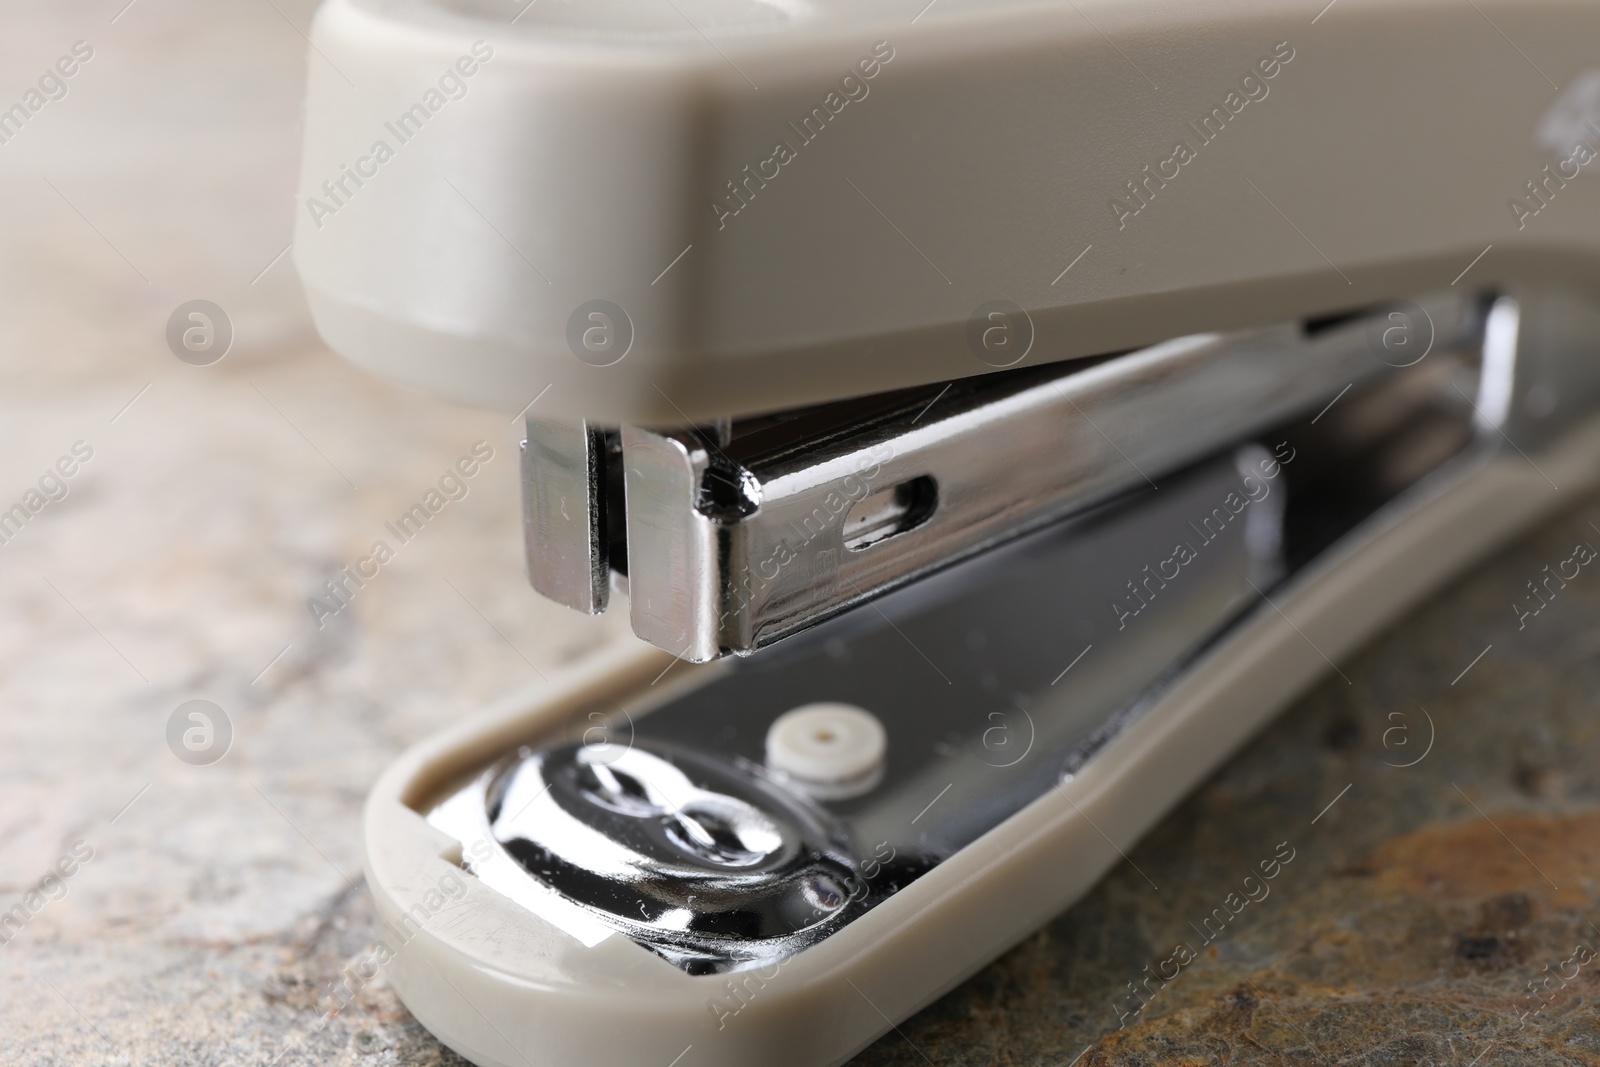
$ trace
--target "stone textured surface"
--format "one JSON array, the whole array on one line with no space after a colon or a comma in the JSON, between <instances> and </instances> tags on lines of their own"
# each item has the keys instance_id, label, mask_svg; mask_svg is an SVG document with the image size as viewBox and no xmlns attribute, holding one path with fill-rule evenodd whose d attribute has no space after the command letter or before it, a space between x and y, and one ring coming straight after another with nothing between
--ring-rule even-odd
<instances>
[{"instance_id":1,"label":"stone textured surface","mask_svg":"<svg viewBox=\"0 0 1600 1067\"><path fill-rule=\"evenodd\" d=\"M80 38L96 56L0 155L0 504L10 506L77 440L94 450L63 500L46 506L0 555L0 907L43 887L42 906L0 949L0 1062L34 1064L457 1064L375 980L325 1026L317 1026L329 986L372 939L371 907L359 880L357 815L368 784L404 745L624 633L622 618L582 619L538 600L519 578L512 430L503 417L451 407L375 382L329 356L311 332L284 249L289 237L307 0L206 5L195 0L30 4L4 5L0 95L6 103ZM1600 947L1600 667L1600 577L1586 571L1521 632L1509 606L1526 581L1596 533L1600 505L1563 517L1466 577L1364 651L1288 712L1139 845L1126 864L1050 926L861 1055L860 1064L1600 1064L1600 962L1577 963L1576 946ZM315 627L305 601L480 439L496 451L464 500L452 504L325 628ZM171 309L198 296L225 306L239 331L232 353L212 368L179 364L161 339ZM217 702L233 725L232 751L211 767L179 763L164 740L172 710L196 697ZM1295 851L1262 902L1245 905L1207 946L1197 928L1282 841ZM1199 954L1137 1012L1131 991L1183 941ZM74 847L93 854L61 882L40 881Z\"/></svg>"}]
</instances>

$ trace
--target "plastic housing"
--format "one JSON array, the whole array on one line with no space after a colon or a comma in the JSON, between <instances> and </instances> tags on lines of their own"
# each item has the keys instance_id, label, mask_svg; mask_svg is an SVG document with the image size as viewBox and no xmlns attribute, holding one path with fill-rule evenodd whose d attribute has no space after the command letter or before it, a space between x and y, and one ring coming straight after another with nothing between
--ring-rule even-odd
<instances>
[{"instance_id":1,"label":"plastic housing","mask_svg":"<svg viewBox=\"0 0 1600 1067\"><path fill-rule=\"evenodd\" d=\"M967 322L986 301L1009 300L1032 317L1032 362L1119 351L1186 334L1332 312L1447 286L1468 267L1475 287L1556 277L1600 279L1600 167L1573 160L1578 141L1600 151L1600 6L1569 0L1344 0L1322 12L1297 0L1054 0L1028 3L888 0L545 0L525 6L481 0L327 0L315 17L294 255L318 329L337 351L377 373L467 403L554 417L662 427L791 407L989 371L967 343ZM622 309L603 360L575 356L592 301Z\"/></svg>"}]
</instances>

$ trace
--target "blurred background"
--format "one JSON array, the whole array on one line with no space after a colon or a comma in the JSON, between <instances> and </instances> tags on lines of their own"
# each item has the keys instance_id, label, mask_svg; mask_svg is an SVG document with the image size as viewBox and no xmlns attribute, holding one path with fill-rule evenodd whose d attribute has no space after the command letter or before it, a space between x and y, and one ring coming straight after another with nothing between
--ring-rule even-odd
<instances>
[{"instance_id":1,"label":"blurred background","mask_svg":"<svg viewBox=\"0 0 1600 1067\"><path fill-rule=\"evenodd\" d=\"M0 1061L8 1063L267 1063L328 985L315 961L296 971L297 958L325 950L333 972L366 941L343 945L334 929L360 882L358 810L375 775L408 743L626 632L625 612L590 620L538 598L522 577L514 428L504 416L458 408L383 384L331 355L311 329L288 251L293 208L311 0L77 0L0 6L0 108L16 102L79 41L92 55L0 151L0 509L20 503L76 444L89 459L0 547L0 907L24 897L79 840L94 852L0 950ZM232 350L208 367L180 362L165 341L168 316L194 298L217 303L233 323ZM416 539L402 545L382 527L420 500L479 441L494 455ZM397 555L320 629L307 601L383 538ZM206 766L179 761L166 740L177 707L198 698L222 709L212 749L189 757L226 756ZM245 987L259 1013L239 1019L236 996Z\"/></svg>"}]
</instances>

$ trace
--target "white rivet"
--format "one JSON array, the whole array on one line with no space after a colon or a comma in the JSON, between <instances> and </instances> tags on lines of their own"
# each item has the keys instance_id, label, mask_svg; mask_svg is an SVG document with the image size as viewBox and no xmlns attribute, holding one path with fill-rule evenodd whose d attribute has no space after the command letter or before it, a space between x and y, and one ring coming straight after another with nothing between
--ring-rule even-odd
<instances>
[{"instance_id":1,"label":"white rivet","mask_svg":"<svg viewBox=\"0 0 1600 1067\"><path fill-rule=\"evenodd\" d=\"M766 761L769 768L805 783L832 785L869 779L883 765L887 744L886 732L876 716L862 708L842 703L813 703L789 710L774 721L766 736Z\"/></svg>"}]
</instances>

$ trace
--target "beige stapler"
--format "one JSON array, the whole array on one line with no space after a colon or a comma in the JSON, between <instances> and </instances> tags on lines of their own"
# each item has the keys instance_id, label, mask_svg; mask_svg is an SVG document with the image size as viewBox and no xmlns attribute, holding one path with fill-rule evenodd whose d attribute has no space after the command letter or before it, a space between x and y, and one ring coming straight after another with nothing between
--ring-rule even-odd
<instances>
[{"instance_id":1,"label":"beige stapler","mask_svg":"<svg viewBox=\"0 0 1600 1067\"><path fill-rule=\"evenodd\" d=\"M295 258L319 329L338 352L388 379L527 417L522 480L529 575L536 590L581 612L626 611L641 642L415 747L376 785L366 813L367 874L385 930L381 959L406 1005L447 1044L481 1065L836 1065L1044 922L1091 886L1153 822L1291 698L1439 583L1600 479L1600 9L1556 0L1203 0L1180 6L1132 0L328 0L315 21Z\"/></svg>"}]
</instances>

